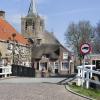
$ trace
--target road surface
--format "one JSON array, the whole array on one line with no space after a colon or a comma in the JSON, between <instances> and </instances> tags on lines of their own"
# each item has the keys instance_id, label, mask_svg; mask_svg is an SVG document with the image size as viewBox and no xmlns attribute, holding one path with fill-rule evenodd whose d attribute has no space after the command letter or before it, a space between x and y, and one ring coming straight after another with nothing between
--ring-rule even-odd
<instances>
[{"instance_id":1,"label":"road surface","mask_svg":"<svg viewBox=\"0 0 100 100\"><path fill-rule=\"evenodd\" d=\"M65 89L64 85L59 85L56 83L58 83L63 80L65 80L65 78L42 78L44 79L38 78L33 79L35 78L10 78L12 79L8 79L0 80L0 100L86 100L86 99L76 95L69 92Z\"/></svg>"}]
</instances>

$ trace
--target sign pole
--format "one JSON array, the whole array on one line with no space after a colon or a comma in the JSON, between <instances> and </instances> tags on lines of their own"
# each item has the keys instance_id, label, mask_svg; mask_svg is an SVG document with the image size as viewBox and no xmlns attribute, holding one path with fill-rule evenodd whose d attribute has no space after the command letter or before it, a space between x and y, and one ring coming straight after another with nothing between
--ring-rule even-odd
<instances>
[{"instance_id":1,"label":"sign pole","mask_svg":"<svg viewBox=\"0 0 100 100\"><path fill-rule=\"evenodd\" d=\"M85 53L83 56L83 63L82 74L82 88L84 85L84 75L85 77L84 73L85 63Z\"/></svg>"},{"instance_id":2,"label":"sign pole","mask_svg":"<svg viewBox=\"0 0 100 100\"><path fill-rule=\"evenodd\" d=\"M91 52L91 48L90 44L86 43L85 43L81 45L80 48L80 52L83 56L83 61L82 68L81 72L82 71L81 75L82 77L82 88L84 84L84 80L85 72L84 74L85 64L85 55L90 53Z\"/></svg>"}]
</instances>

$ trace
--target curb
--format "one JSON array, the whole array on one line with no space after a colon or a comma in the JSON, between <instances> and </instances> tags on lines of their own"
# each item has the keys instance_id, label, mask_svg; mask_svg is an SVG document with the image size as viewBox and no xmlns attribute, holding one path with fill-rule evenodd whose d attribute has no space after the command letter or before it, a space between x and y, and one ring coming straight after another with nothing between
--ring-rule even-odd
<instances>
[{"instance_id":1,"label":"curb","mask_svg":"<svg viewBox=\"0 0 100 100\"><path fill-rule=\"evenodd\" d=\"M11 79L12 78L16 78L16 76L12 76L8 77L4 77L0 78L0 80Z\"/></svg>"},{"instance_id":2,"label":"curb","mask_svg":"<svg viewBox=\"0 0 100 100\"><path fill-rule=\"evenodd\" d=\"M73 91L73 90L70 89L68 85L65 85L65 89L74 94L87 99L92 100L97 100L86 96Z\"/></svg>"}]
</instances>

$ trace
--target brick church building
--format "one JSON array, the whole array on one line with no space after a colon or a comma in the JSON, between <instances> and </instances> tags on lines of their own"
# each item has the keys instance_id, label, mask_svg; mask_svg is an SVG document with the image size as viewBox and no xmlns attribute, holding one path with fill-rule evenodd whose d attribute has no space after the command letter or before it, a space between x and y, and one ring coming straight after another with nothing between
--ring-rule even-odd
<instances>
[{"instance_id":1,"label":"brick church building","mask_svg":"<svg viewBox=\"0 0 100 100\"><path fill-rule=\"evenodd\" d=\"M68 74L74 71L72 70L74 69L72 65L71 58L71 52L68 50L63 46L61 44L56 38L53 34L54 33L46 31L45 27L44 20L37 12L35 0L31 0L31 1L28 12L26 16L21 18L21 32L26 38L30 39L33 44L32 49L32 66L36 69L37 73L41 73L39 72L44 68L47 73L49 68L53 70L51 71L54 73L64 74Z\"/></svg>"}]
</instances>

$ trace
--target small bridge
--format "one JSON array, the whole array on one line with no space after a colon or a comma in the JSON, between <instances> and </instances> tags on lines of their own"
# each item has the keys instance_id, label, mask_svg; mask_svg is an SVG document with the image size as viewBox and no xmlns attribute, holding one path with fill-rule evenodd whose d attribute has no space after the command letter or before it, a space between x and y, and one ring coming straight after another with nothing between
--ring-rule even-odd
<instances>
[{"instance_id":1,"label":"small bridge","mask_svg":"<svg viewBox=\"0 0 100 100\"><path fill-rule=\"evenodd\" d=\"M6 66L2 65L0 65L0 76L6 77L11 75L12 73L11 68L13 67L9 65Z\"/></svg>"},{"instance_id":2,"label":"small bridge","mask_svg":"<svg viewBox=\"0 0 100 100\"><path fill-rule=\"evenodd\" d=\"M100 85L100 80L97 80L93 79L94 74L95 75L99 78L100 78L100 71L93 70L93 67L95 67L95 65L82 65L84 66L80 66L76 67L78 68L78 76L77 74L78 82L78 86L81 86L82 84L82 87L85 82L86 88L89 88L90 87L90 83L94 83L95 84Z\"/></svg>"}]
</instances>

